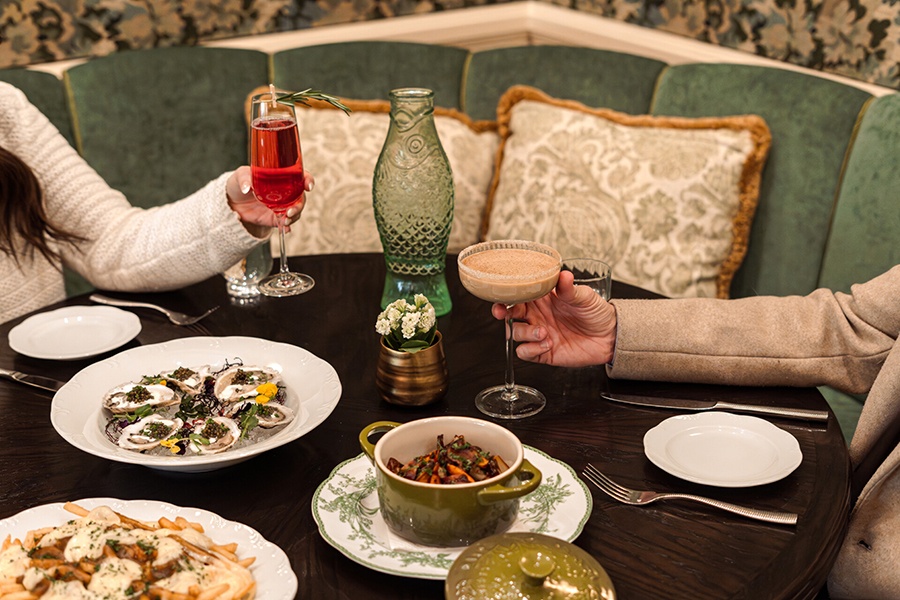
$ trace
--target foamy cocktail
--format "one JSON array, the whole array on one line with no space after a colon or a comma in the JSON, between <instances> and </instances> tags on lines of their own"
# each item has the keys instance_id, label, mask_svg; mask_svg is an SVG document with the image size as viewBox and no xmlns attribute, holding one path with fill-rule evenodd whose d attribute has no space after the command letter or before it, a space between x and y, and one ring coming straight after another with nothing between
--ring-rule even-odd
<instances>
[{"instance_id":1,"label":"foamy cocktail","mask_svg":"<svg viewBox=\"0 0 900 600\"><path fill-rule=\"evenodd\" d=\"M558 279L561 261L557 252L550 247L539 247L532 243L525 243L528 247L492 247L480 251L476 249L478 245L468 248L460 255L459 266L460 279L465 288L474 295L486 301L510 305L526 302L542 297L554 288Z\"/></svg>"},{"instance_id":2,"label":"foamy cocktail","mask_svg":"<svg viewBox=\"0 0 900 600\"><path fill-rule=\"evenodd\" d=\"M536 242L517 240L496 240L473 245L463 250L458 257L459 275L462 284L470 293L488 302L504 304L508 307L540 298L550 292L557 283L562 262L560 254L553 248ZM513 371L514 343L511 335L513 324L510 311L508 311L506 348L507 360L505 385L491 387L481 391L476 397L476 407L484 413L497 418L516 419L536 414L545 406L546 400L542 393L533 388L515 384Z\"/></svg>"}]
</instances>

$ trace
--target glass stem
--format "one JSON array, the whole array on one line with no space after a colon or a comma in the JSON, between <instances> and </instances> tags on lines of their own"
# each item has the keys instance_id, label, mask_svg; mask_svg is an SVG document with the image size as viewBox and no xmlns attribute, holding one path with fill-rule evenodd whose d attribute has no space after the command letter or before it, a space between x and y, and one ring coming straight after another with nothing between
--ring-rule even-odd
<instances>
[{"instance_id":1,"label":"glass stem","mask_svg":"<svg viewBox=\"0 0 900 600\"><path fill-rule=\"evenodd\" d=\"M518 397L515 385L514 369L515 347L513 336L513 324L512 311L513 305L506 305L507 312L506 321L506 357L507 355L506 367L505 388L502 394L503 399L510 402L515 401Z\"/></svg>"},{"instance_id":2,"label":"glass stem","mask_svg":"<svg viewBox=\"0 0 900 600\"><path fill-rule=\"evenodd\" d=\"M279 273L282 275L289 273L286 253L285 236L285 228L287 217L285 212L276 213L276 214L279 237L280 249L280 262Z\"/></svg>"}]
</instances>

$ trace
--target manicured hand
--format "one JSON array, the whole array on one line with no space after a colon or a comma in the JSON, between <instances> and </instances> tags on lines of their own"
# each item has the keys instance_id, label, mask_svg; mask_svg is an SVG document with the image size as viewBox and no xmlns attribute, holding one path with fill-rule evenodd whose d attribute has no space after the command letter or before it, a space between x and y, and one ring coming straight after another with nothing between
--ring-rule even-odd
<instances>
[{"instance_id":1,"label":"manicured hand","mask_svg":"<svg viewBox=\"0 0 900 600\"><path fill-rule=\"evenodd\" d=\"M515 351L521 359L550 365L575 367L608 363L612 360L616 337L616 310L589 287L574 285L574 277L570 271L561 271L556 288L544 297L512 307L512 316L517 321L513 325L513 339L519 343ZM507 310L504 304L493 304L492 315L501 320L506 318Z\"/></svg>"}]
</instances>

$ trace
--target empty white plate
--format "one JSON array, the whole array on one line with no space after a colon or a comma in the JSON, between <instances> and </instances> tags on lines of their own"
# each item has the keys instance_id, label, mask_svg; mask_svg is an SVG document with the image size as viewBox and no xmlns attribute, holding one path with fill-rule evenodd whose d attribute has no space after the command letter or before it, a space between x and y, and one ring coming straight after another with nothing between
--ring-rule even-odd
<instances>
[{"instance_id":1,"label":"empty white plate","mask_svg":"<svg viewBox=\"0 0 900 600\"><path fill-rule=\"evenodd\" d=\"M90 357L119 347L131 340L141 331L141 322L135 314L117 308L105 306L71 306L33 315L9 331L8 339L10 346L14 351L34 358L63 360Z\"/></svg>"},{"instance_id":2,"label":"empty white plate","mask_svg":"<svg viewBox=\"0 0 900 600\"><path fill-rule=\"evenodd\" d=\"M802 454L797 439L791 434L760 418L723 412L706 412L669 418L647 432L644 437L645 455L657 466L673 475L692 482L723 487L747 487L778 481L793 472L802 462Z\"/></svg>"}]
</instances>

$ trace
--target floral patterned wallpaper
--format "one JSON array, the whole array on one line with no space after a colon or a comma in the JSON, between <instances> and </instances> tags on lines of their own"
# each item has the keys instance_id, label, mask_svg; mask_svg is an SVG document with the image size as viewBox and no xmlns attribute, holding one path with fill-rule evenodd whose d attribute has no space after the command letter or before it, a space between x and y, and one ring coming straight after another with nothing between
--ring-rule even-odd
<instances>
[{"instance_id":1,"label":"floral patterned wallpaper","mask_svg":"<svg viewBox=\"0 0 900 600\"><path fill-rule=\"evenodd\" d=\"M71 58L103 55L122 49L194 44L199 41L273 32L501 3L509 0L1 0L0 5L0 68ZM893 88L900 88L900 0L544 0L550 3L680 35Z\"/></svg>"}]
</instances>

